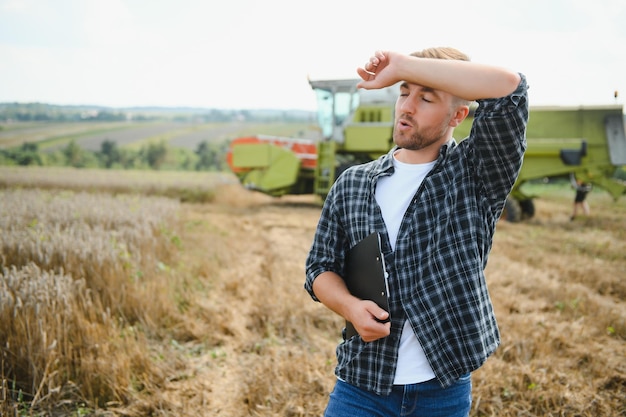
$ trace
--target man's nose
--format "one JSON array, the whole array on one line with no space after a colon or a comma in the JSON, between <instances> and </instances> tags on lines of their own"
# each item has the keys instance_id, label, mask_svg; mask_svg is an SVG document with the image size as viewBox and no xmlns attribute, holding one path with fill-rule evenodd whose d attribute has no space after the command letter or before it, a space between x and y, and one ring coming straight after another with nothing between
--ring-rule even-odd
<instances>
[{"instance_id":1,"label":"man's nose","mask_svg":"<svg viewBox=\"0 0 626 417\"><path fill-rule=\"evenodd\" d=\"M401 113L403 113L414 114L416 110L417 106L416 105L416 100L410 96L405 98L400 104L400 109Z\"/></svg>"}]
</instances>

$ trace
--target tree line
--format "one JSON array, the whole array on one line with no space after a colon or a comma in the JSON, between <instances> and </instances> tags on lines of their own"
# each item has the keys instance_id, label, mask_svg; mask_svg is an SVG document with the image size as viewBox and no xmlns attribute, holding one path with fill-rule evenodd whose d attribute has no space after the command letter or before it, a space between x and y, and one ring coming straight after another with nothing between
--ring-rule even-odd
<instances>
[{"instance_id":1,"label":"tree line","mask_svg":"<svg viewBox=\"0 0 626 417\"><path fill-rule=\"evenodd\" d=\"M150 169L157 170L166 169L208 171L222 171L226 169L226 163L225 158L228 146L228 142L212 143L205 141L199 143L195 150L170 147L166 141L153 142L143 145L137 150L119 147L115 141L107 140L103 141L98 151L89 151L81 147L75 140L71 140L66 146L57 151L50 153L40 151L37 143L29 142L15 148L0 150L0 165L41 166L68 166L78 168L135 169Z\"/></svg>"},{"instance_id":2,"label":"tree line","mask_svg":"<svg viewBox=\"0 0 626 417\"><path fill-rule=\"evenodd\" d=\"M229 122L242 120L264 122L280 121L285 122L295 122L315 120L315 112L295 110L264 110L218 109L166 108L134 108L116 109L94 106L64 106L41 103L0 103L0 122L85 122L94 121L107 122L131 120L140 121L164 119L171 119L179 121Z\"/></svg>"}]
</instances>

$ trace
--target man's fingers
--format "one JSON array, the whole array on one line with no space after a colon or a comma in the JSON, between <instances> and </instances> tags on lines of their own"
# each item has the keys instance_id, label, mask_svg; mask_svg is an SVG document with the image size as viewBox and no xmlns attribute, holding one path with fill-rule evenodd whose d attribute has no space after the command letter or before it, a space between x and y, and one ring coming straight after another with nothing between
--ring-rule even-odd
<instances>
[{"instance_id":1,"label":"man's fingers","mask_svg":"<svg viewBox=\"0 0 626 417\"><path fill-rule=\"evenodd\" d=\"M388 312L383 310L383 311L378 314L377 317L379 321L384 321L388 319L389 318L389 314Z\"/></svg>"}]
</instances>

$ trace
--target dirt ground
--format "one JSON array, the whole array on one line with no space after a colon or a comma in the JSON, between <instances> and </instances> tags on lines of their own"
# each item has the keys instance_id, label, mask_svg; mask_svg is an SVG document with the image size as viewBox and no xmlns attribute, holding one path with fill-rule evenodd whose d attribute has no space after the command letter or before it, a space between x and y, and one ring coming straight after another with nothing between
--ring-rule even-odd
<instances>
[{"instance_id":1,"label":"dirt ground","mask_svg":"<svg viewBox=\"0 0 626 417\"><path fill-rule=\"evenodd\" d=\"M196 279L196 301L188 313L195 335L189 342L177 341L177 347L185 352L188 362L177 375L173 375L162 397L178 415L212 416L321 416L334 381L335 347L339 340L342 320L319 304L312 301L304 289L304 264L320 212L320 204L313 196L271 198L230 185L221 190L214 204L185 205L182 217L185 227L181 268ZM486 274L502 334L502 346L474 376L473 416L626 416L626 202L613 203L608 197L594 194L590 199L592 218L570 221L570 194L537 200L535 217L526 223L514 224L500 221Z\"/></svg>"}]
</instances>

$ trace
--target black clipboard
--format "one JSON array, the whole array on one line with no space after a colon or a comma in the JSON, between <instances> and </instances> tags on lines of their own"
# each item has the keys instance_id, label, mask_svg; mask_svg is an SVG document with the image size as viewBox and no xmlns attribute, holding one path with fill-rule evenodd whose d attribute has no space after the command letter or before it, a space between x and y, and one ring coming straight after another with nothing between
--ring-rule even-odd
<instances>
[{"instance_id":1,"label":"black clipboard","mask_svg":"<svg viewBox=\"0 0 626 417\"><path fill-rule=\"evenodd\" d=\"M381 248L381 240L379 232L373 232L350 249L346 257L345 281L348 289L352 295L364 300L371 300L386 311L390 313L388 298L388 287L387 274ZM344 337L346 340L358 334L353 325L347 320Z\"/></svg>"}]
</instances>

